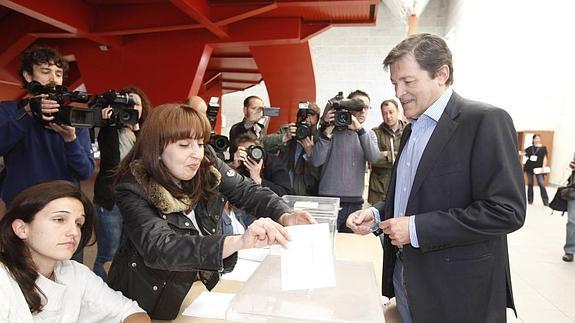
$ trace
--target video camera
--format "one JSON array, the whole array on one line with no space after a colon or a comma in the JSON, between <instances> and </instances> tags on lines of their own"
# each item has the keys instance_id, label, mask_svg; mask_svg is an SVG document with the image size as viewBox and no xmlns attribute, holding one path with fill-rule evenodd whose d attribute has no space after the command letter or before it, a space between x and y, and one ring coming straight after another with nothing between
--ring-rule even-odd
<instances>
[{"instance_id":1,"label":"video camera","mask_svg":"<svg viewBox=\"0 0 575 323\"><path fill-rule=\"evenodd\" d=\"M218 97L211 97L208 106L206 114L210 122L211 128L212 128L209 143L214 149L217 152L221 153L227 151L229 147L229 139L225 136L216 134L214 129L216 123L219 110L220 107L218 103L219 99Z\"/></svg>"},{"instance_id":2,"label":"video camera","mask_svg":"<svg viewBox=\"0 0 575 323\"><path fill-rule=\"evenodd\" d=\"M35 118L44 124L51 123L62 124L80 128L84 128L114 126L121 127L138 123L139 117L138 111L134 109L135 102L131 95L127 94L121 94L112 90L98 95L92 95L88 93L79 91L70 92L65 86L55 85L51 84L43 85L36 81L32 81L27 84L26 89L33 95L47 94L49 99L57 101L60 106L58 112L51 114L54 118L52 121L46 122L42 117L41 97L34 97L29 100L32 113ZM102 119L101 110L109 106L112 108L112 113L109 119ZM82 108L68 105L71 103L76 103L87 104L88 108Z\"/></svg>"},{"instance_id":3,"label":"video camera","mask_svg":"<svg viewBox=\"0 0 575 323\"><path fill-rule=\"evenodd\" d=\"M325 110L327 111L331 109L335 109L335 114L333 123L336 130L346 129L348 125L352 124L352 118L351 111L362 111L365 107L364 103L360 100L356 99L344 99L343 92L339 91L337 95L329 100L326 106Z\"/></svg>"},{"instance_id":4,"label":"video camera","mask_svg":"<svg viewBox=\"0 0 575 323\"><path fill-rule=\"evenodd\" d=\"M312 125L307 122L307 118L310 113L309 102L300 102L298 106L298 110L296 119L296 125L295 140L301 140L307 137L312 137Z\"/></svg>"}]
</instances>

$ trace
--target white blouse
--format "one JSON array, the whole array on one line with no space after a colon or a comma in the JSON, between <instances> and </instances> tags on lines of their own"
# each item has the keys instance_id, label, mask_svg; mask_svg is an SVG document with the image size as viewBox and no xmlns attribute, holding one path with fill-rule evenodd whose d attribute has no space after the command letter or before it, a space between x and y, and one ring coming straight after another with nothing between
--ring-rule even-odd
<instances>
[{"instance_id":1,"label":"white blouse","mask_svg":"<svg viewBox=\"0 0 575 323\"><path fill-rule=\"evenodd\" d=\"M125 297L119 292L113 290L88 268L81 264L71 260L58 262L54 270L54 281L48 279L41 275L37 278L36 283L46 296L47 302L40 313L32 315L19 286L4 265L0 262L0 322L20 323L27 322L52 322L57 323L88 322L121 322L127 317L132 314L145 311L136 304L138 303Z\"/></svg>"}]
</instances>

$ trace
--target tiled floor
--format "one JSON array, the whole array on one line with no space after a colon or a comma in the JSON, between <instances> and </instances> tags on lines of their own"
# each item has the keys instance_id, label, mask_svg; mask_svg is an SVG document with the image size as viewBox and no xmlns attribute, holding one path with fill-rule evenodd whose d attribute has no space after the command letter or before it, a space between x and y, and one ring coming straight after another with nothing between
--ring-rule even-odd
<instances>
[{"instance_id":1,"label":"tiled floor","mask_svg":"<svg viewBox=\"0 0 575 323\"><path fill-rule=\"evenodd\" d=\"M512 281L519 318L519 322L551 322L555 323L568 322L575 322L575 263L566 263L561 260L565 238L565 226L567 219L567 215L562 217L557 211L551 214L551 210L541 204L537 190L535 203L528 206L526 221L524 227L508 236L509 244ZM550 187L547 191L552 198L556 190ZM508 322L517 322L509 318Z\"/></svg>"}]
</instances>

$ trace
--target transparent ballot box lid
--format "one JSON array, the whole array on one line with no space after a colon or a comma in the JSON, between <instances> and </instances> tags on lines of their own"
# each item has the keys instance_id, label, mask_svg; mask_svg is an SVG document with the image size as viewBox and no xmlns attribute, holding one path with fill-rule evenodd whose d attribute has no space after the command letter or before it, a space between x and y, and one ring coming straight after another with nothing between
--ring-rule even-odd
<instances>
[{"instance_id":1,"label":"transparent ballot box lid","mask_svg":"<svg viewBox=\"0 0 575 323\"><path fill-rule=\"evenodd\" d=\"M299 196L297 195L285 195L282 197L292 210L301 210L306 211L319 223L328 223L331 236L332 244L333 245L336 229L337 217L339 210L339 198L325 197Z\"/></svg>"},{"instance_id":2,"label":"transparent ballot box lid","mask_svg":"<svg viewBox=\"0 0 575 323\"><path fill-rule=\"evenodd\" d=\"M305 322L385 322L379 289L371 262L345 261L334 260L336 276L336 287L289 291L281 291L281 257L273 255L269 255L244 285L231 302L226 314L226 322L274 323Z\"/></svg>"}]
</instances>

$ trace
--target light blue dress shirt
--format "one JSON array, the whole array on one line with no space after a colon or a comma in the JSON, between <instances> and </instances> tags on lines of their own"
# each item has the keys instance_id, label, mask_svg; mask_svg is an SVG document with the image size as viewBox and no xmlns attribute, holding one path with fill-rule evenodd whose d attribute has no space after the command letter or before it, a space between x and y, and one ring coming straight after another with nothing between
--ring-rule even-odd
<instances>
[{"instance_id":1,"label":"light blue dress shirt","mask_svg":"<svg viewBox=\"0 0 575 323\"><path fill-rule=\"evenodd\" d=\"M412 187L422 155L433 132L453 92L450 87L417 119L410 119L411 127L411 133L408 141L402 151L398 161L396 177L394 204L394 217L404 216L406 210ZM411 245L416 248L419 248L415 222L416 215L409 216L409 230ZM376 218L376 223L379 223L381 218L377 209L372 208Z\"/></svg>"}]
</instances>

